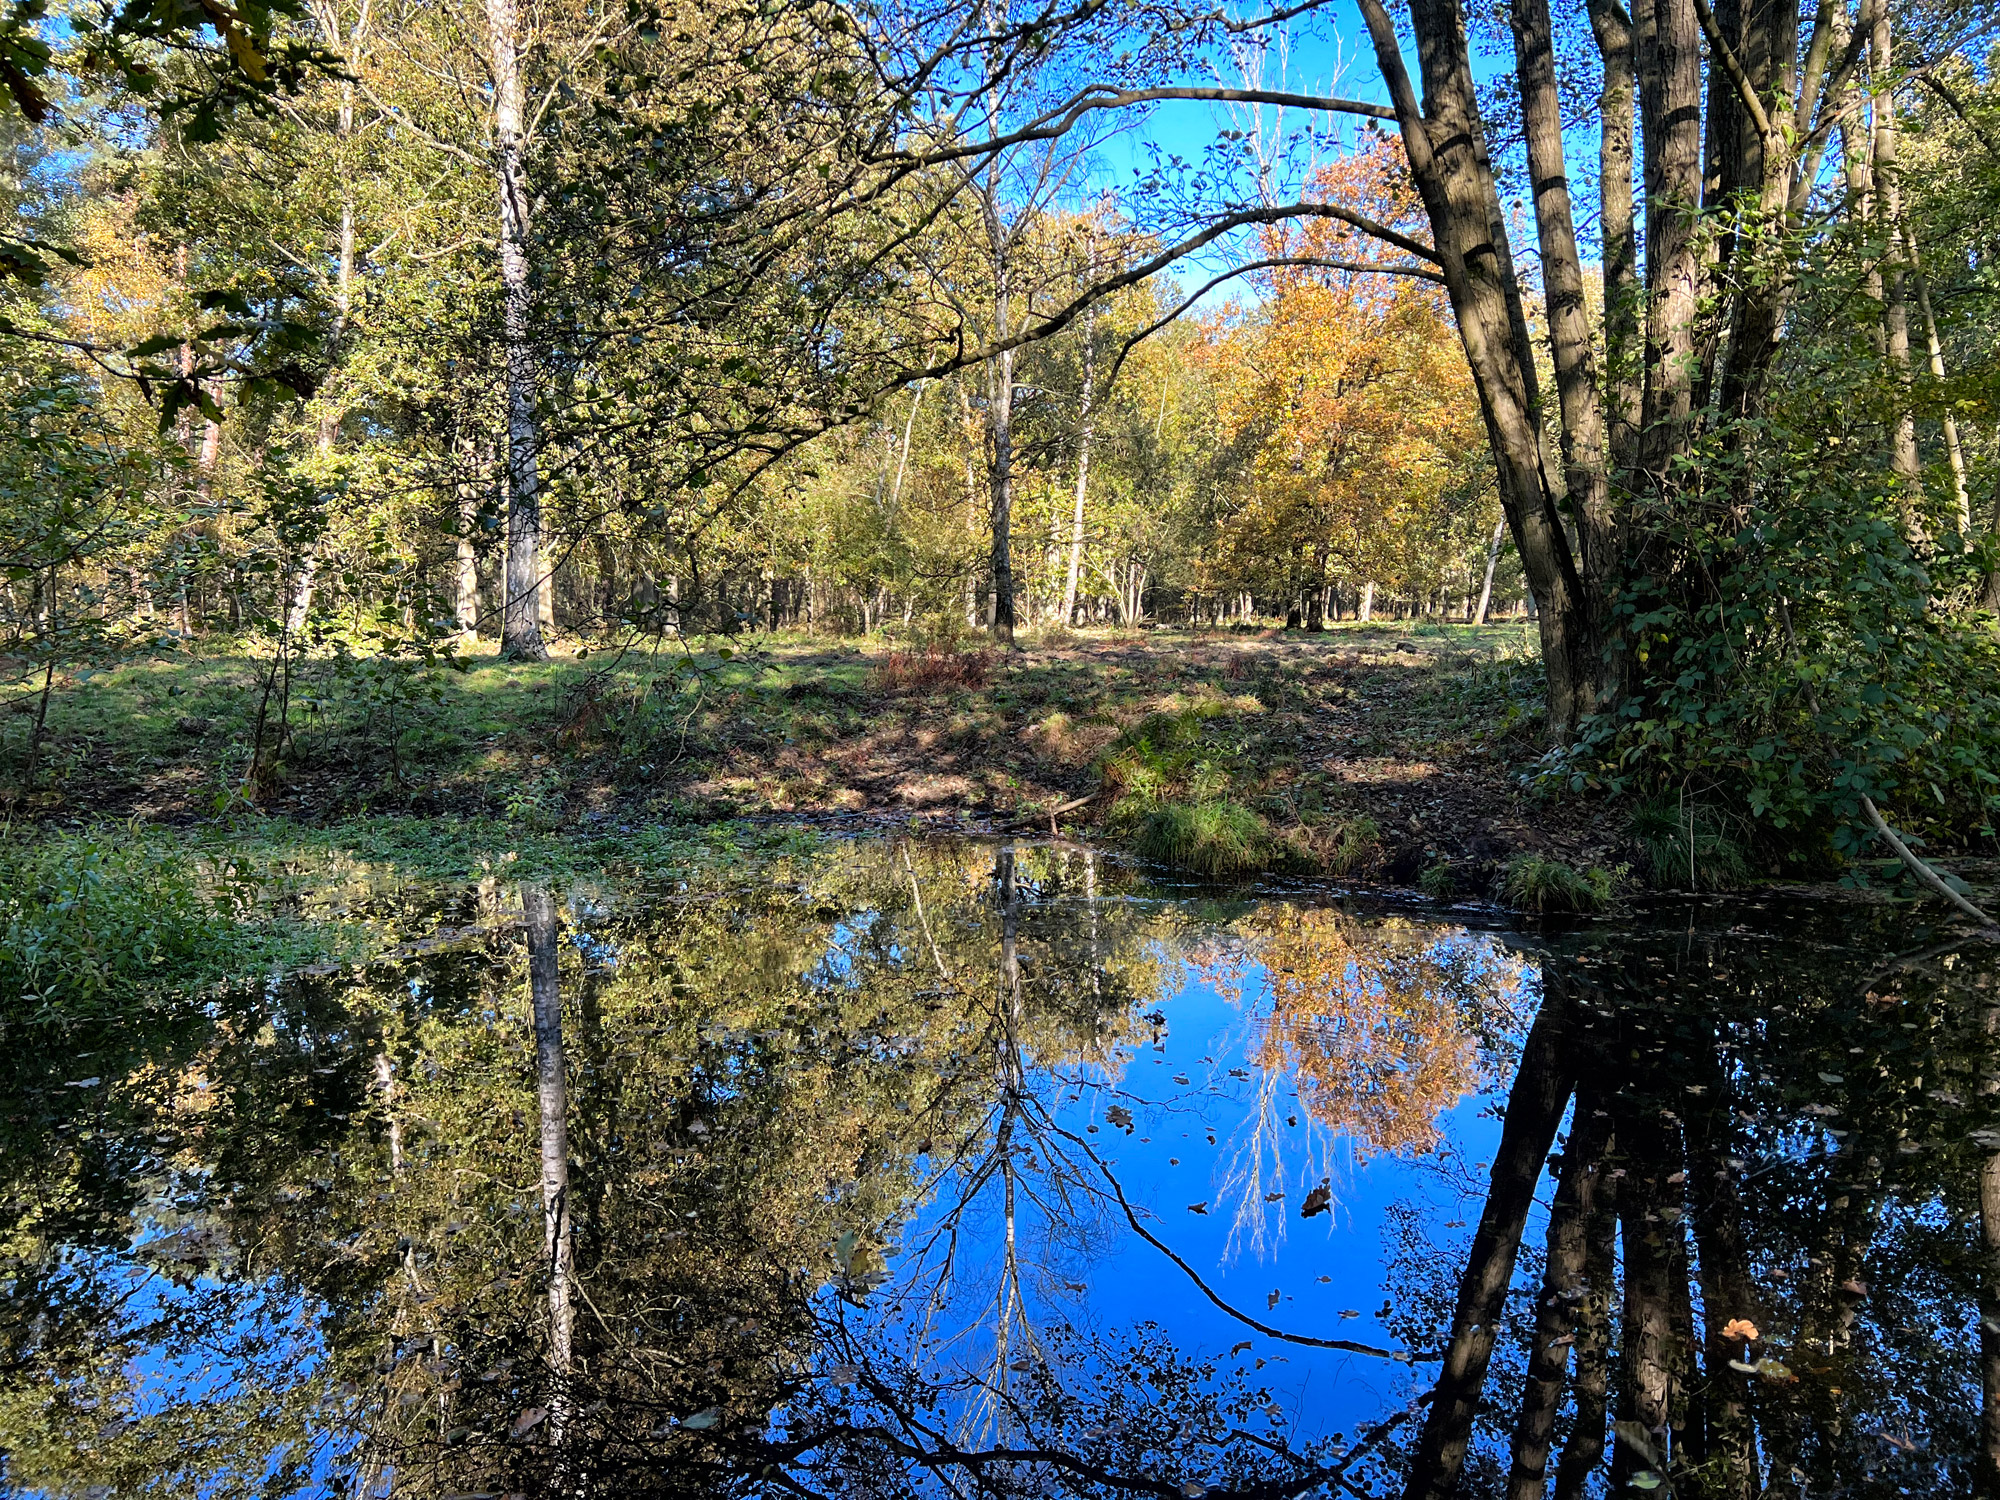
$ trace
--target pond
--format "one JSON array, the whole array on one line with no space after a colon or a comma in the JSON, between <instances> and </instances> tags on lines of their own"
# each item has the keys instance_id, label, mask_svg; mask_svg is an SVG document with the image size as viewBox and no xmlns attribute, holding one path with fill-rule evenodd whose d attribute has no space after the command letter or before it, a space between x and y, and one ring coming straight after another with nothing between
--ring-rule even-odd
<instances>
[{"instance_id":1,"label":"pond","mask_svg":"<svg viewBox=\"0 0 2000 1500\"><path fill-rule=\"evenodd\" d=\"M5 1058L5 1300L0 1319L0 1493L23 1495L653 1496L1956 1495L1990 1488L2000 1439L2000 990L1995 951L1883 904L1711 899L1561 930L1517 930L1499 912L1276 889L1236 894L1170 886L1068 844L836 840L694 873L670 887L501 883L373 897L365 913L402 939L385 960L150 1009L114 1027L52 1039L11 1034Z\"/></svg>"}]
</instances>

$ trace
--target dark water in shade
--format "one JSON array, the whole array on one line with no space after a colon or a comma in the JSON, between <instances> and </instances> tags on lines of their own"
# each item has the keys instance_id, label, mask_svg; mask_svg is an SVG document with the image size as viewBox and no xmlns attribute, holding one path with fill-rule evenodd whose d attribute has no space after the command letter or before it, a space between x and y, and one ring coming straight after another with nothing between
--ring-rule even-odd
<instances>
[{"instance_id":1,"label":"dark water in shade","mask_svg":"<svg viewBox=\"0 0 2000 1500\"><path fill-rule=\"evenodd\" d=\"M1558 1495L1960 1495L1980 1492L2000 1415L2000 1062L1997 952L1889 909L1711 901L1564 931L1516 932L1487 912L1360 904L1302 891L1225 897L1163 886L1073 847L830 841L821 851L696 872L679 888L553 887L554 929L522 924L523 891L508 885L380 899L365 913L406 940L401 958L171 1007L86 1035L6 1035L0 1098L0 1495L684 1496ZM534 945L545 956L539 1029L529 979Z\"/></svg>"}]
</instances>

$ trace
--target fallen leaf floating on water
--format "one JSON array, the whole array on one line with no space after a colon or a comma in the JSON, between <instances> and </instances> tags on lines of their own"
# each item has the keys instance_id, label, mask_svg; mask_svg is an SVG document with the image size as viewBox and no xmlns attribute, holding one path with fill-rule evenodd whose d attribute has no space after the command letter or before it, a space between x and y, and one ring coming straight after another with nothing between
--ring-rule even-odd
<instances>
[{"instance_id":1,"label":"fallen leaf floating on water","mask_svg":"<svg viewBox=\"0 0 2000 1500\"><path fill-rule=\"evenodd\" d=\"M1106 1109L1105 1116L1107 1123L1130 1134L1134 1128L1134 1118L1130 1110L1123 1105L1113 1104Z\"/></svg>"},{"instance_id":2,"label":"fallen leaf floating on water","mask_svg":"<svg viewBox=\"0 0 2000 1500\"><path fill-rule=\"evenodd\" d=\"M1232 1346L1230 1353L1231 1357L1250 1350L1253 1346L1252 1341L1248 1340L1243 1340Z\"/></svg>"},{"instance_id":3,"label":"fallen leaf floating on water","mask_svg":"<svg viewBox=\"0 0 2000 1500\"><path fill-rule=\"evenodd\" d=\"M531 1407L521 1412L514 1421L511 1430L511 1437L520 1438L540 1424L547 1416L547 1409L543 1407Z\"/></svg>"},{"instance_id":4,"label":"fallen leaf floating on water","mask_svg":"<svg viewBox=\"0 0 2000 1500\"><path fill-rule=\"evenodd\" d=\"M1273 1289L1267 1296L1267 1309L1274 1309L1281 1299L1281 1289Z\"/></svg>"},{"instance_id":5,"label":"fallen leaf floating on water","mask_svg":"<svg viewBox=\"0 0 2000 1500\"><path fill-rule=\"evenodd\" d=\"M1328 1211L1330 1207L1331 1196L1329 1183L1323 1182L1311 1190L1302 1205L1301 1214L1302 1218L1310 1218L1320 1213Z\"/></svg>"},{"instance_id":6,"label":"fallen leaf floating on water","mask_svg":"<svg viewBox=\"0 0 2000 1500\"><path fill-rule=\"evenodd\" d=\"M1841 1283L1841 1290L1857 1297L1867 1297L1871 1290L1868 1284L1857 1279L1851 1279Z\"/></svg>"},{"instance_id":7,"label":"fallen leaf floating on water","mask_svg":"<svg viewBox=\"0 0 2000 1500\"><path fill-rule=\"evenodd\" d=\"M1180 1488L1182 1495L1190 1497L1190 1500L1199 1500L1208 1493L1207 1486L1200 1481L1190 1480L1184 1482Z\"/></svg>"},{"instance_id":8,"label":"fallen leaf floating on water","mask_svg":"<svg viewBox=\"0 0 2000 1500\"><path fill-rule=\"evenodd\" d=\"M721 1420L720 1408L711 1408L702 1412L682 1419L680 1424L682 1428L692 1430L704 1430L718 1425Z\"/></svg>"},{"instance_id":9,"label":"fallen leaf floating on water","mask_svg":"<svg viewBox=\"0 0 2000 1500\"><path fill-rule=\"evenodd\" d=\"M1280 1201L1287 1195L1282 1191L1272 1191L1263 1195L1265 1203Z\"/></svg>"},{"instance_id":10,"label":"fallen leaf floating on water","mask_svg":"<svg viewBox=\"0 0 2000 1500\"><path fill-rule=\"evenodd\" d=\"M1186 1210L1192 1213L1206 1215L1208 1204L1204 1202L1188 1205Z\"/></svg>"},{"instance_id":11,"label":"fallen leaf floating on water","mask_svg":"<svg viewBox=\"0 0 2000 1500\"><path fill-rule=\"evenodd\" d=\"M1722 1329L1720 1337L1729 1342L1758 1340L1761 1336L1758 1328L1752 1321L1742 1318L1732 1318Z\"/></svg>"}]
</instances>

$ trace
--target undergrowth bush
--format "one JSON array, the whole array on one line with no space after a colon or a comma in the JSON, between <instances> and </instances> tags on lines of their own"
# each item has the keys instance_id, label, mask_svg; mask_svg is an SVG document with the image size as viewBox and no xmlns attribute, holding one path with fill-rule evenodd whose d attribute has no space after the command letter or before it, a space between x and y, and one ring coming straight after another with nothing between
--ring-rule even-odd
<instances>
[{"instance_id":1,"label":"undergrowth bush","mask_svg":"<svg viewBox=\"0 0 2000 1500\"><path fill-rule=\"evenodd\" d=\"M1634 527L1650 551L1671 560L1625 591L1615 607L1619 641L1629 664L1628 687L1615 709L1587 721L1576 745L1544 761L1545 780L1578 790L1594 786L1649 802L1688 800L1741 810L1752 838L1736 839L1779 861L1817 866L1860 859L1872 837L1860 800L1872 797L1892 823L1940 848L1993 837L2000 790L2000 638L1970 602L1983 562L1951 535L1920 559L1903 538L1895 497L1878 465L1859 465L1838 439L1809 439L1761 425L1742 443L1716 437L1688 466L1690 489L1642 510ZM1660 829L1660 861L1685 871L1688 849ZM1730 859L1711 829L1710 868L1723 877ZM1757 471L1744 474L1745 452L1756 452ZM1694 834L1699 883L1703 834Z\"/></svg>"},{"instance_id":2,"label":"undergrowth bush","mask_svg":"<svg viewBox=\"0 0 2000 1500\"><path fill-rule=\"evenodd\" d=\"M965 651L941 644L933 644L906 651L892 651L877 664L870 675L871 685L881 689L959 687L977 688L985 686L989 679L992 664L990 654L983 650Z\"/></svg>"},{"instance_id":3,"label":"undergrowth bush","mask_svg":"<svg viewBox=\"0 0 2000 1500\"><path fill-rule=\"evenodd\" d=\"M107 1013L145 993L198 987L259 971L288 959L322 956L324 949L310 933L248 918L245 893L225 881L210 879L188 853L128 828L111 833L67 833L44 837L12 835L0 840L0 1016L15 1020L44 1020Z\"/></svg>"}]
</instances>

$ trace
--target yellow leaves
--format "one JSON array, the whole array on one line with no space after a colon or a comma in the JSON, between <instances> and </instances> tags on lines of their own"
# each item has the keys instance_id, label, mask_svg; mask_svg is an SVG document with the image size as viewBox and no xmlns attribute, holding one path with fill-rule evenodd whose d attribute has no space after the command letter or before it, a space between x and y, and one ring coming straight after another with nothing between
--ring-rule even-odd
<instances>
[{"instance_id":1,"label":"yellow leaves","mask_svg":"<svg viewBox=\"0 0 2000 1500\"><path fill-rule=\"evenodd\" d=\"M1258 1062L1268 1070L1293 1069L1307 1109L1320 1121L1352 1137L1362 1152L1424 1152L1438 1145L1440 1117L1483 1082L1470 1021L1514 986L1515 973L1504 966L1479 963L1462 947L1430 940L1428 930L1396 926L1365 928L1338 911L1278 908L1261 915L1247 940L1250 952L1262 967L1271 1009L1264 1021Z\"/></svg>"}]
</instances>

